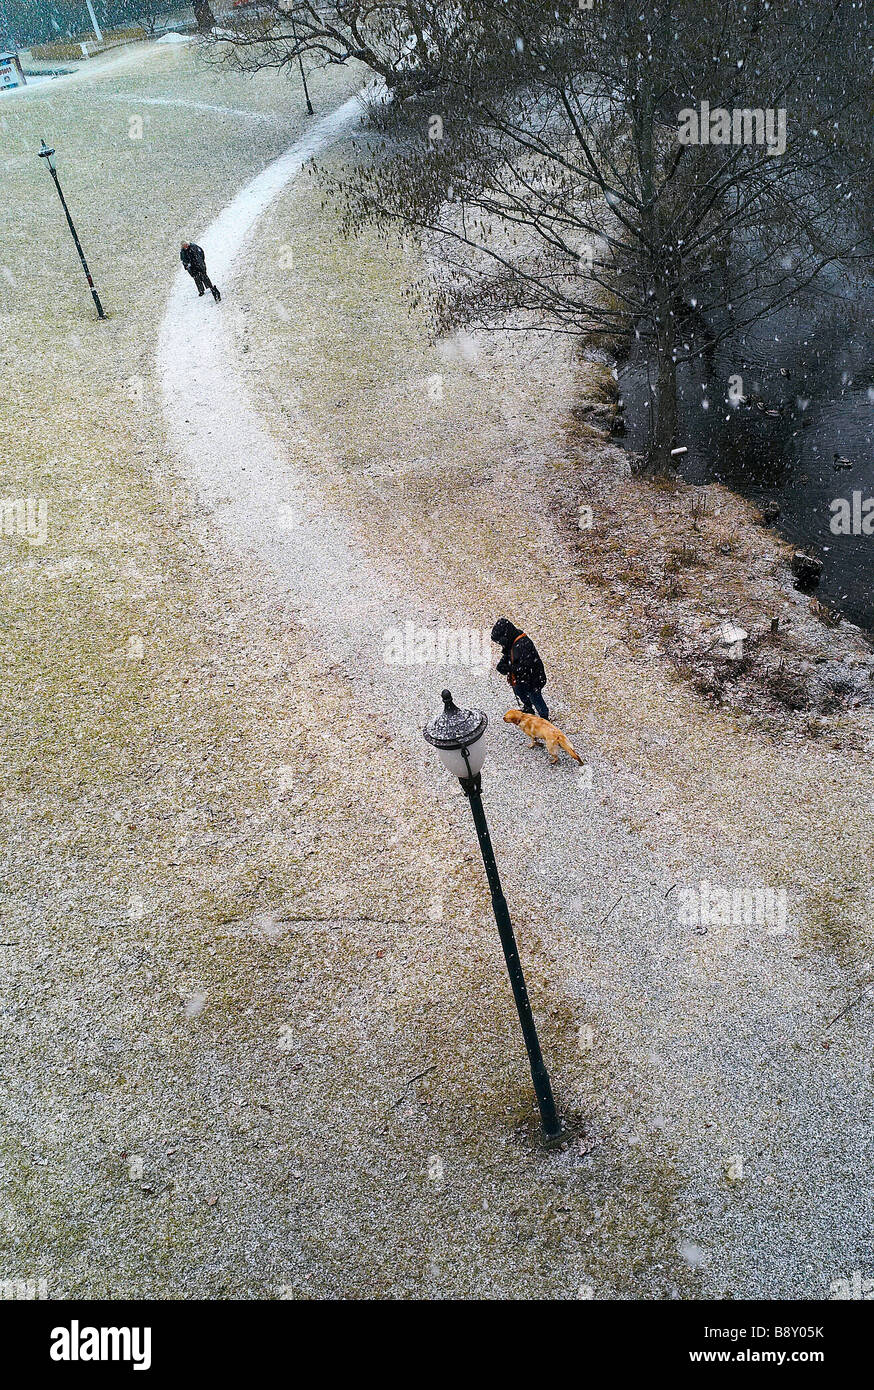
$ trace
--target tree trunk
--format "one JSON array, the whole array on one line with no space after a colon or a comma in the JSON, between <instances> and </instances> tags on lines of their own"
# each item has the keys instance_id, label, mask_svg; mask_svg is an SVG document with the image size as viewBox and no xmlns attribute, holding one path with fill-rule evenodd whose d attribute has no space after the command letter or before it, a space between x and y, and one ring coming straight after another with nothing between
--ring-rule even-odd
<instances>
[{"instance_id":1,"label":"tree trunk","mask_svg":"<svg viewBox=\"0 0 874 1390\"><path fill-rule=\"evenodd\" d=\"M657 376L652 437L650 443L650 458L649 471L656 474L671 472L673 465L671 453L676 443L678 423L677 372L675 357L676 334L674 319L668 302L664 308L657 327Z\"/></svg>"},{"instance_id":2,"label":"tree trunk","mask_svg":"<svg viewBox=\"0 0 874 1390\"><path fill-rule=\"evenodd\" d=\"M198 30L202 32L207 32L214 28L216 22L210 5L209 0L193 0L193 8Z\"/></svg>"},{"instance_id":3,"label":"tree trunk","mask_svg":"<svg viewBox=\"0 0 874 1390\"><path fill-rule=\"evenodd\" d=\"M644 78L639 85L634 104L633 136L641 173L642 225L646 242L650 249L649 275L654 301L654 322L657 374L652 422L646 471L651 474L668 473L672 467L671 451L674 446L677 432L677 378L675 354L677 331L677 318L675 312L678 249L667 243L662 228L662 215L656 195L655 170L655 96L651 84Z\"/></svg>"},{"instance_id":4,"label":"tree trunk","mask_svg":"<svg viewBox=\"0 0 874 1390\"><path fill-rule=\"evenodd\" d=\"M678 423L677 368L676 364L677 320L674 310L675 296L670 274L662 264L655 275L655 307L653 324L655 340L656 380L647 466L647 471L652 474L666 473L673 469L671 450L675 447Z\"/></svg>"},{"instance_id":5,"label":"tree trunk","mask_svg":"<svg viewBox=\"0 0 874 1390\"><path fill-rule=\"evenodd\" d=\"M659 352L653 435L650 453L650 467L652 472L658 474L668 473L673 469L672 450L675 445L677 433L677 391L676 368L671 352L663 353L660 347Z\"/></svg>"}]
</instances>

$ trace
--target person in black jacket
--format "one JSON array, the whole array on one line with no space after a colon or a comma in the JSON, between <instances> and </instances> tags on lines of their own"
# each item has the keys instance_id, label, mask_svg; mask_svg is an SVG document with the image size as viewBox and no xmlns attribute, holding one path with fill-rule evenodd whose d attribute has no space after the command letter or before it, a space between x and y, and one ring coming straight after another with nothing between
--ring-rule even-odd
<instances>
[{"instance_id":1,"label":"person in black jacket","mask_svg":"<svg viewBox=\"0 0 874 1390\"><path fill-rule=\"evenodd\" d=\"M218 289L211 281L207 273L205 254L202 248L195 243L183 242L181 246L180 258L185 269L193 277L200 296L204 294L205 288L209 288L216 302L220 301L221 295Z\"/></svg>"},{"instance_id":2,"label":"person in black jacket","mask_svg":"<svg viewBox=\"0 0 874 1390\"><path fill-rule=\"evenodd\" d=\"M491 633L491 640L501 646L502 654L496 668L499 673L506 675L523 712L536 714L545 719L549 719L549 712L541 692L546 684L546 676L543 664L535 645L529 637L506 618L501 618L495 624Z\"/></svg>"}]
</instances>

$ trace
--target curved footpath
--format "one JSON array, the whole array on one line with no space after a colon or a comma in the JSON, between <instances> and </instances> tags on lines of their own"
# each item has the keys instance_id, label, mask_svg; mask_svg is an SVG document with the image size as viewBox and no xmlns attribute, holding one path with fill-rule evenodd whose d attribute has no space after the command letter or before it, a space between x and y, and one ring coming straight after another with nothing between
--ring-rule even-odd
<instances>
[{"instance_id":1,"label":"curved footpath","mask_svg":"<svg viewBox=\"0 0 874 1390\"><path fill-rule=\"evenodd\" d=\"M592 1060L605 1090L561 1097L632 1148L650 1142L669 1154L681 1186L677 1266L700 1272L700 1293L729 1290L734 1297L814 1298L827 1296L830 1283L866 1266L870 1211L861 1212L869 1154L867 1056L862 1039L848 1043L841 1068L826 1065L815 1035L827 1006L817 961L798 955L791 936L704 941L679 924L671 890L677 875L627 830L610 798L608 769L591 756L596 785L609 793L592 797L576 768L556 774L518 744L510 755L515 776L487 781L487 806L498 848L525 847L512 859L501 853L510 903L523 905L558 964L555 991L573 1007L585 1002L607 1015L614 1052ZM387 666L382 658L387 631L408 621L431 628L446 624L455 600L447 574L443 605L427 603L366 556L306 469L307 452L320 446L301 415L288 445L275 439L243 382L221 308L198 299L180 270L165 309L157 358L169 435L185 473L217 519L231 548L260 565L266 590L281 594L318 649L349 672L363 716L378 710L429 792L451 793L421 742L421 724L434 710L442 674L428 666ZM242 190L198 239L205 248L212 277L228 296L260 218L313 154L354 132L361 106L355 98L326 118ZM711 861L684 864L685 882L725 881L725 864L715 840ZM494 686L485 674L465 680L466 691L495 713ZM571 884L586 884L587 913L584 923ZM736 1154L744 1159L743 1180L732 1162Z\"/></svg>"}]
</instances>

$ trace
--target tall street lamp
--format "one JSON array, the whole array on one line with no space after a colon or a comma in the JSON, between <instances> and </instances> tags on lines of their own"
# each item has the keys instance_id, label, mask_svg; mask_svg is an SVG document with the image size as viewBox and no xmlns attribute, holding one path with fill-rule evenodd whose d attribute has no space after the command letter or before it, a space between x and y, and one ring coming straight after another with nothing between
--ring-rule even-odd
<instances>
[{"instance_id":1,"label":"tall street lamp","mask_svg":"<svg viewBox=\"0 0 874 1390\"><path fill-rule=\"evenodd\" d=\"M541 1115L543 1143L549 1147L562 1143L568 1138L557 1114L548 1074L544 1063L507 905L502 889L481 798L481 772L486 752L485 733L488 721L484 712L457 708L450 692L445 690L441 693L445 709L428 723L423 732L427 742L434 747L447 770L458 778L471 807L492 900L492 904L529 1058L533 1082Z\"/></svg>"},{"instance_id":2,"label":"tall street lamp","mask_svg":"<svg viewBox=\"0 0 874 1390\"><path fill-rule=\"evenodd\" d=\"M54 149L49 149L42 139L39 157L45 159L53 179L83 268L98 312L98 318L102 320L106 317L99 297L93 282L79 239L62 191L57 174Z\"/></svg>"}]
</instances>

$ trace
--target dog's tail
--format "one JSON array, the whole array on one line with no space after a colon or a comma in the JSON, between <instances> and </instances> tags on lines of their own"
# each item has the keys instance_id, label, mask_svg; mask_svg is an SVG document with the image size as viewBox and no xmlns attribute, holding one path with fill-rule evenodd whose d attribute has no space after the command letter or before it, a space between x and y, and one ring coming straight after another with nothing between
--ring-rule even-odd
<instances>
[{"instance_id":1,"label":"dog's tail","mask_svg":"<svg viewBox=\"0 0 874 1390\"><path fill-rule=\"evenodd\" d=\"M563 733L561 736L560 745L566 753L582 765L582 760L577 753L566 736Z\"/></svg>"}]
</instances>

